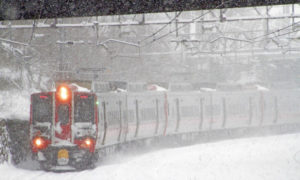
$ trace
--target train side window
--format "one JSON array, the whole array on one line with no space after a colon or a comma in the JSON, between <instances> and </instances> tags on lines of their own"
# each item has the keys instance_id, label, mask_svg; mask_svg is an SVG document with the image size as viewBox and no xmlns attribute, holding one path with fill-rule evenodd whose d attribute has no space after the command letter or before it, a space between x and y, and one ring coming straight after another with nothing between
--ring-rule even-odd
<instances>
[{"instance_id":1,"label":"train side window","mask_svg":"<svg viewBox=\"0 0 300 180\"><path fill-rule=\"evenodd\" d=\"M69 123L69 106L67 105L59 105L58 108L58 121L63 125L65 125Z\"/></svg>"}]
</instances>

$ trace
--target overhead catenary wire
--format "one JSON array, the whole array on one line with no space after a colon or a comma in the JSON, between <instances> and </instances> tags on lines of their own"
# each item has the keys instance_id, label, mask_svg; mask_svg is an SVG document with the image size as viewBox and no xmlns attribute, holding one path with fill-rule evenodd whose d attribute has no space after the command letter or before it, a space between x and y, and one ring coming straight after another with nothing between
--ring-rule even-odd
<instances>
[{"instance_id":1,"label":"overhead catenary wire","mask_svg":"<svg viewBox=\"0 0 300 180\"><path fill-rule=\"evenodd\" d=\"M253 43L261 42L267 40L274 39L274 38L290 34L295 33L300 31L300 30L295 30L281 34L280 34L270 37L268 36L270 35L281 32L282 31L288 29L288 28L298 24L300 24L300 21L296 21L298 22L292 23L292 24L282 28L276 30L266 34L252 38L249 40L254 42ZM256 40L254 39L262 38L264 37L268 37L260 40ZM240 48L246 47L244 46Z\"/></svg>"},{"instance_id":2,"label":"overhead catenary wire","mask_svg":"<svg viewBox=\"0 0 300 180\"><path fill-rule=\"evenodd\" d=\"M295 25L300 24L300 21L299 21L297 22L296 22L292 24L276 30L266 34L262 35L249 39L248 40L248 41L253 43L260 42L271 39L282 36L290 34L297 32L299 32L300 30L295 30L281 34L280 34L273 36L270 37L268 36L276 33L278 33ZM264 38L262 37L267 37L266 39L256 40L256 39L260 38Z\"/></svg>"},{"instance_id":3,"label":"overhead catenary wire","mask_svg":"<svg viewBox=\"0 0 300 180\"><path fill-rule=\"evenodd\" d=\"M274 39L274 38L286 35L294 33L299 32L300 30L294 30L296 31L292 31L281 34L278 34L278 35L267 38L267 40L270 39ZM261 42L265 40L266 39L262 39L263 40L255 41L253 42Z\"/></svg>"},{"instance_id":4,"label":"overhead catenary wire","mask_svg":"<svg viewBox=\"0 0 300 180\"><path fill-rule=\"evenodd\" d=\"M281 34L280 34L270 37L270 35L275 35L273 34L278 33L285 30L298 24L300 24L300 20L282 28L276 30L269 33L258 36L244 40L244 42L247 42L247 44L243 46L237 48L236 50L238 50L244 48L250 44L248 43L257 43L276 38L277 37L278 37L294 33L299 32L300 30L295 30L291 31ZM221 39L221 37L219 37L215 39L214 40L205 42L206 43L210 43L214 42L219 39ZM262 38L264 39L261 39L258 38ZM226 39L231 39L229 38L228 38ZM255 39L260 39L258 40L257 40ZM262 37L267 37L265 38Z\"/></svg>"},{"instance_id":5,"label":"overhead catenary wire","mask_svg":"<svg viewBox=\"0 0 300 180\"><path fill-rule=\"evenodd\" d=\"M300 24L300 21L296 22L295 22L292 24L277 30L271 32L266 34L262 35L249 39L249 41L258 42L262 41L261 40L257 41L255 41L256 39L269 36L270 35L271 35L289 28L290 27ZM173 33L183 28L188 25L190 24L188 23L176 28L165 34L164 34L157 38L155 38L151 41L141 46L142 47L148 46L149 45L159 40L164 38ZM213 10L209 10L209 11L191 20L190 19L190 23L192 23L206 15L212 11ZM225 4L230 2L233 0L229 0L224 2L215 8L219 8ZM277 36L272 37L267 37L270 39L279 36ZM290 32L290 33L299 32L297 31L292 31L294 32ZM149 37L153 37L152 34L151 36L147 36ZM280 36L284 36L282 35L281 35Z\"/></svg>"},{"instance_id":6,"label":"overhead catenary wire","mask_svg":"<svg viewBox=\"0 0 300 180\"><path fill-rule=\"evenodd\" d=\"M257 43L262 42L267 40L271 40L278 37L294 33L299 32L300 30L295 30L297 31L292 31L281 34L276 35L271 37L266 38L268 39L264 39L253 41L251 42L253 43ZM249 43L246 45L242 46L238 48L235 49L238 50L245 48Z\"/></svg>"},{"instance_id":7,"label":"overhead catenary wire","mask_svg":"<svg viewBox=\"0 0 300 180\"><path fill-rule=\"evenodd\" d=\"M183 25L179 27L178 27L173 30L172 30L169 32L157 38L155 38L151 41L141 46L143 47L147 46L158 40L159 40L177 31L187 26L188 25L190 24L188 23ZM208 14L212 12L214 10L210 10L205 13L191 20L190 23L192 23ZM228 3L232 2L234 0L230 0L226 1L221 3L223 4L218 5L215 9L221 8L223 6Z\"/></svg>"},{"instance_id":8,"label":"overhead catenary wire","mask_svg":"<svg viewBox=\"0 0 300 180\"><path fill-rule=\"evenodd\" d=\"M175 20L181 15L182 11L181 11L177 14L176 15L176 16L163 26L155 32L149 36L148 36L145 38L139 41L142 42L154 36L164 29Z\"/></svg>"},{"instance_id":9,"label":"overhead catenary wire","mask_svg":"<svg viewBox=\"0 0 300 180\"><path fill-rule=\"evenodd\" d=\"M276 30L266 34L262 35L252 38L252 40L253 40L264 37L271 35L284 30L290 28L288 27L292 27L298 24L300 24L300 21L296 21L298 22L295 22L287 26Z\"/></svg>"},{"instance_id":10,"label":"overhead catenary wire","mask_svg":"<svg viewBox=\"0 0 300 180\"><path fill-rule=\"evenodd\" d=\"M254 38L249 39L248 38L249 42L255 43L260 42L278 37L290 34L297 32L299 32L300 30L295 30L281 34L280 34L270 37L268 36L276 33L278 33L289 28L290 27L292 27L298 24L300 24L300 21L298 21L282 28L276 30L266 34L254 37ZM265 38L263 37L268 37L265 39L257 40L255 39L261 38ZM240 48L246 47L244 46Z\"/></svg>"}]
</instances>

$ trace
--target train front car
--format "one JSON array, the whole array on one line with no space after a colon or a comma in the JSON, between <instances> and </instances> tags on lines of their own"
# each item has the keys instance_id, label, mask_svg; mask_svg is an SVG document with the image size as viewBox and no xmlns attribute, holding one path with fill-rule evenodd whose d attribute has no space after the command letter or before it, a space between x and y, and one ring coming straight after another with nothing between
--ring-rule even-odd
<instances>
[{"instance_id":1,"label":"train front car","mask_svg":"<svg viewBox=\"0 0 300 180\"><path fill-rule=\"evenodd\" d=\"M79 92L71 88L67 85L62 85L57 88L56 92L45 92L33 94L31 96L30 130L31 148L32 146L33 157L39 161L42 169L55 171L68 170L85 169L91 167L96 159L95 148L98 131L98 119L96 103L97 101L95 94L88 92Z\"/></svg>"}]
</instances>

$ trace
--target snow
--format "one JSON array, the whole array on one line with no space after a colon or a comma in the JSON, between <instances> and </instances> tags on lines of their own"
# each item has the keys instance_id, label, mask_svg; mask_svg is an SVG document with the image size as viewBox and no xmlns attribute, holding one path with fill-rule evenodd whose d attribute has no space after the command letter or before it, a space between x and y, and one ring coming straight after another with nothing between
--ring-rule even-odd
<instances>
[{"instance_id":1,"label":"snow","mask_svg":"<svg viewBox=\"0 0 300 180\"><path fill-rule=\"evenodd\" d=\"M24 91L13 90L9 91L0 91L0 119L13 119L28 120L29 122L30 108L30 94L28 91Z\"/></svg>"},{"instance_id":2,"label":"snow","mask_svg":"<svg viewBox=\"0 0 300 180\"><path fill-rule=\"evenodd\" d=\"M20 54L21 55L23 55L24 54L22 50L17 48L15 48L10 44L5 42L1 42L1 44L4 49L5 50L9 52L11 52L15 54L16 52Z\"/></svg>"},{"instance_id":3,"label":"snow","mask_svg":"<svg viewBox=\"0 0 300 180\"><path fill-rule=\"evenodd\" d=\"M79 92L90 92L92 91L87 88L80 86L79 85L75 83L72 83L68 85L72 90ZM51 91L55 92L56 90L56 88L52 88Z\"/></svg>"},{"instance_id":4,"label":"snow","mask_svg":"<svg viewBox=\"0 0 300 180\"><path fill-rule=\"evenodd\" d=\"M152 85L148 85L147 88L148 90L153 91L167 91L167 89L155 84L150 84Z\"/></svg>"},{"instance_id":5,"label":"snow","mask_svg":"<svg viewBox=\"0 0 300 180\"><path fill-rule=\"evenodd\" d=\"M258 91L269 91L269 89L260 85L255 85L255 87L256 87Z\"/></svg>"},{"instance_id":6,"label":"snow","mask_svg":"<svg viewBox=\"0 0 300 180\"><path fill-rule=\"evenodd\" d=\"M209 92L215 92L216 90L217 89L207 88L200 88L200 91Z\"/></svg>"},{"instance_id":7,"label":"snow","mask_svg":"<svg viewBox=\"0 0 300 180\"><path fill-rule=\"evenodd\" d=\"M118 88L114 91L112 92L119 93L126 93L127 91L127 90L119 88Z\"/></svg>"},{"instance_id":8,"label":"snow","mask_svg":"<svg viewBox=\"0 0 300 180\"><path fill-rule=\"evenodd\" d=\"M45 36L45 34L41 34L35 33L34 36L36 38L40 38Z\"/></svg>"},{"instance_id":9,"label":"snow","mask_svg":"<svg viewBox=\"0 0 300 180\"><path fill-rule=\"evenodd\" d=\"M60 124L62 123L60 122L59 122L55 125L54 129L56 133L61 134L62 133L62 129Z\"/></svg>"},{"instance_id":10,"label":"snow","mask_svg":"<svg viewBox=\"0 0 300 180\"><path fill-rule=\"evenodd\" d=\"M0 171L1 175L0 179L11 180L23 179L24 180L38 179L43 180L50 180L54 179L59 180L84 179L119 180L141 180L139 179L148 180L158 179L173 180L196 180L200 179L211 180L281 180L283 179L296 180L300 179L300 134L290 134L288 135L282 135L266 137L230 140L212 143L158 150L146 153L142 153L133 152L130 154L118 154L98 165L95 169L78 172L58 173L33 170L19 169L7 163L0 165Z\"/></svg>"},{"instance_id":11,"label":"snow","mask_svg":"<svg viewBox=\"0 0 300 180\"><path fill-rule=\"evenodd\" d=\"M38 158L38 160L46 160L46 159L42 152L38 152L37 154Z\"/></svg>"},{"instance_id":12,"label":"snow","mask_svg":"<svg viewBox=\"0 0 300 180\"><path fill-rule=\"evenodd\" d=\"M82 87L76 84L77 83L73 83L69 85L76 87L78 92L92 92L90 90L84 87Z\"/></svg>"},{"instance_id":13,"label":"snow","mask_svg":"<svg viewBox=\"0 0 300 180\"><path fill-rule=\"evenodd\" d=\"M18 79L20 76L20 74L12 71L12 70L8 68L2 68L4 67L0 68L0 78L14 80Z\"/></svg>"}]
</instances>

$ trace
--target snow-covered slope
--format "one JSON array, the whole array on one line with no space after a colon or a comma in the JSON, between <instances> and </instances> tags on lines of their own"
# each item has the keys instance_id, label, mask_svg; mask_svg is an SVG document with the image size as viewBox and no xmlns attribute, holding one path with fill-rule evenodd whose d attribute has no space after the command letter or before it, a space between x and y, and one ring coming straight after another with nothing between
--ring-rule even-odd
<instances>
[{"instance_id":1,"label":"snow-covered slope","mask_svg":"<svg viewBox=\"0 0 300 180\"><path fill-rule=\"evenodd\" d=\"M92 179L111 180L151 180L155 179L176 180L198 180L202 179L209 180L284 180L300 180L300 134L290 134L292 135L271 136L271 137L230 140L220 142L168 149L159 150L138 155L134 152L130 155L117 155L103 164L92 170L88 170L80 172L57 173L32 170L18 169L9 164L0 165L0 180L15 180L19 179L26 180L36 179L43 180L54 180Z\"/></svg>"}]
</instances>

